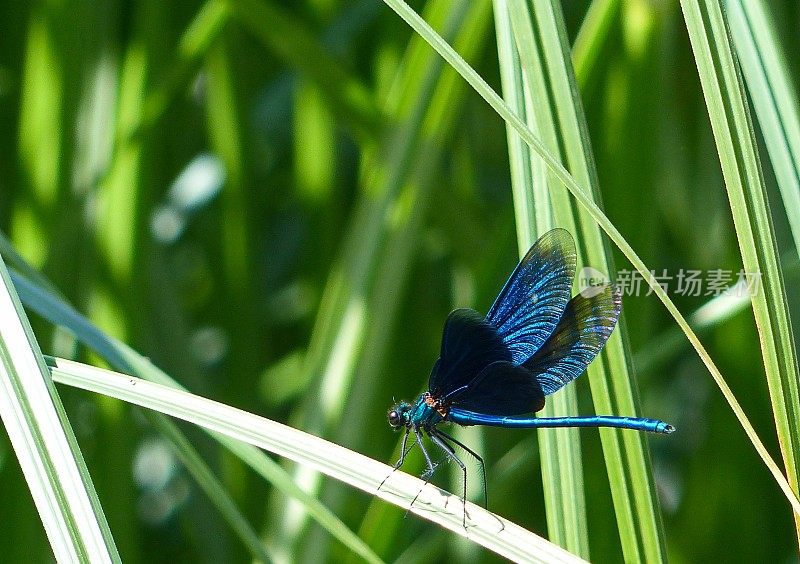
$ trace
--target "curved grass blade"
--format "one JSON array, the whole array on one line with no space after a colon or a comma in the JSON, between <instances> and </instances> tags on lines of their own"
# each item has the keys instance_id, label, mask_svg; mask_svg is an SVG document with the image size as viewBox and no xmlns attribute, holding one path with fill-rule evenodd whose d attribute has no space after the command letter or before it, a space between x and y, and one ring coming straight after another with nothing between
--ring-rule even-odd
<instances>
[{"instance_id":1,"label":"curved grass blade","mask_svg":"<svg viewBox=\"0 0 800 564\"><path fill-rule=\"evenodd\" d=\"M582 562L582 560L528 531L471 503L466 504L469 517L467 529L462 524L462 504L459 498L400 471L393 472L391 467L325 440L270 420L181 390L68 360L50 358L50 366L54 379L61 383L102 394L194 423L216 434L224 435L232 440L247 443L311 467L320 472L404 508L417 496L417 500L410 511L478 543L502 556L518 562Z\"/></svg>"},{"instance_id":2,"label":"curved grass blade","mask_svg":"<svg viewBox=\"0 0 800 564\"><path fill-rule=\"evenodd\" d=\"M119 562L120 558L104 514L73 432L51 380L38 345L4 263L0 258L0 356L0 416L17 457L57 561Z\"/></svg>"},{"instance_id":3,"label":"curved grass blade","mask_svg":"<svg viewBox=\"0 0 800 564\"><path fill-rule=\"evenodd\" d=\"M796 513L800 514L800 501L759 437L721 373L691 327L650 271L617 229L569 173L547 149L543 143L464 59L402 0L383 0L418 33L428 41L490 105L506 122L510 123L528 145L538 153L550 169L629 260L679 325L702 360L763 461Z\"/></svg>"},{"instance_id":4,"label":"curved grass blade","mask_svg":"<svg viewBox=\"0 0 800 564\"><path fill-rule=\"evenodd\" d=\"M716 0L683 0L681 4L699 73L724 176L745 272L759 284L750 291L779 441L789 483L796 495L800 482L800 379L782 272L780 268L771 216L743 86L729 39L727 24L721 7ZM796 526L800 536L800 515L796 515Z\"/></svg>"}]
</instances>

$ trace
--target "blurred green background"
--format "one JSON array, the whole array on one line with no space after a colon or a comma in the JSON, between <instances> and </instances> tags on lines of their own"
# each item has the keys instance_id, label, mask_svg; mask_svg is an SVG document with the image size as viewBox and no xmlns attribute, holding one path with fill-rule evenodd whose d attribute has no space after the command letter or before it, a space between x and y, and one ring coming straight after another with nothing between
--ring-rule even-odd
<instances>
[{"instance_id":1,"label":"blurred green background","mask_svg":"<svg viewBox=\"0 0 800 564\"><path fill-rule=\"evenodd\" d=\"M383 461L395 461L398 437L386 425L385 412L394 399L410 399L422 390L438 351L443 319L455 306L486 310L518 260L505 125L390 9L376 0L331 0L162 3L158 1L52 1L0 3L0 226L28 262L44 274L70 303L110 334L126 341L194 392L298 427ZM628 0L618 3L587 74L579 77L606 213L638 253L656 272L743 268L709 121L679 4L668 1ZM797 548L790 508L702 365L659 302L645 291L622 302L644 415L670 421L680 432L649 440L670 559L675 562L730 561L797 562ZM121 553L126 561L244 561L249 554L174 457L168 445L138 411L113 400L59 388ZM188 425L181 426L270 548L290 560L345 561L355 558L231 455ZM384 559L494 561L498 557L370 497L323 478L316 494ZM469 430L461 436L487 460L489 508L534 531L547 534L535 431ZM747 308L702 329L702 338L773 455L780 458L753 316ZM0 553L6 561L50 561L51 550L5 434L0 442ZM491 2L413 2L497 90L501 89ZM597 430L583 430L581 434L592 560L611 563L623 558ZM798 313L798 259L768 162L763 160L793 318ZM800 4L786 0L767 3L786 54L800 51ZM102 362L36 317L33 324L45 353ZM578 35L590 2L563 3L570 41ZM690 314L711 299L670 293L682 312ZM576 382L581 414L593 410L586 380ZM441 471L434 481L457 492L459 482ZM318 479L287 465L303 484ZM787 57L794 78L800 70L797 57ZM403 469L412 473L422 466L416 458ZM481 492L474 466L471 490ZM632 268L619 254L617 269Z\"/></svg>"}]
</instances>

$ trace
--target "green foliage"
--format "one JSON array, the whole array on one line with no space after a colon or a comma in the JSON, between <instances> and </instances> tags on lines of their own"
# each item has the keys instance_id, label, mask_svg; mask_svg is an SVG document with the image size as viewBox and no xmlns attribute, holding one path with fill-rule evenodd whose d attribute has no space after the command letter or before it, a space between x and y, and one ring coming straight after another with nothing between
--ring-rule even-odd
<instances>
[{"instance_id":1,"label":"green foliage","mask_svg":"<svg viewBox=\"0 0 800 564\"><path fill-rule=\"evenodd\" d=\"M289 424L381 461L396 460L398 440L384 418L392 399L411 398L425 386L448 310L460 305L485 311L530 239L553 222L575 232L584 263L624 280L635 268L669 276L667 292L642 290L623 299L624 322L599 362L553 403L555 410L645 415L670 421L679 430L668 438L589 430L551 434L491 429L460 435L487 460L489 509L592 560L787 561L798 549L791 500L798 478L798 376L791 322L798 314L797 58L797 2L713 1L664 2L597 0L593 2L433 0L412 5L465 60L451 60L463 75L472 67L488 82L469 85L427 43L446 48L433 33L421 37L399 18L403 2L232 0L181 3L41 1L1 4L0 65L0 230L0 249L16 280L43 352L111 367ZM495 561L496 555L384 501L257 450L115 400L60 386L59 394L89 473L88 505L99 501L123 561L243 561L252 557L309 561L388 560ZM50 561L52 552L11 443L0 440L0 553L9 560ZM679 271L761 271L762 285L751 309L748 300L676 292ZM702 333L690 348L671 315ZM457 476L441 471L433 481L451 491L461 489ZM522 119L516 120L491 96L489 84ZM414 474L422 461L411 456L404 469ZM92 321L75 316L61 298Z\"/></svg>"}]
</instances>

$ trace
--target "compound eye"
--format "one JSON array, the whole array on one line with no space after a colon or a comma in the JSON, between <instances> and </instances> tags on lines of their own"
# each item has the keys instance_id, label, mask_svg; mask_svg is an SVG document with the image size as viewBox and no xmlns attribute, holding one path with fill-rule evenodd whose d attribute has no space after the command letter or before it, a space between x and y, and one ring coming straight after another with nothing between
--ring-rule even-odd
<instances>
[{"instance_id":1,"label":"compound eye","mask_svg":"<svg viewBox=\"0 0 800 564\"><path fill-rule=\"evenodd\" d=\"M388 421L391 427L396 428L400 427L404 425L404 419L401 413L396 409L391 409L388 414Z\"/></svg>"}]
</instances>

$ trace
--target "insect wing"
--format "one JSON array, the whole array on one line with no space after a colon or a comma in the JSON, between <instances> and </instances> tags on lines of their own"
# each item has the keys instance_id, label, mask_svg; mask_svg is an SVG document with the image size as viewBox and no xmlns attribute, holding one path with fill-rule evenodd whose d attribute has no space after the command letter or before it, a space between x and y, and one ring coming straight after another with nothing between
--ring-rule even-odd
<instances>
[{"instance_id":1,"label":"insect wing","mask_svg":"<svg viewBox=\"0 0 800 564\"><path fill-rule=\"evenodd\" d=\"M545 395L551 394L582 374L603 347L613 330L619 317L621 306L621 293L613 286L606 286L600 293L589 297L579 294L570 300L555 330L537 353L524 364L536 377Z\"/></svg>"},{"instance_id":2,"label":"insect wing","mask_svg":"<svg viewBox=\"0 0 800 564\"><path fill-rule=\"evenodd\" d=\"M464 308L455 310L449 314L444 327L440 356L433 368L429 381L429 391L436 397L443 397L457 390L462 389L476 378L487 365L500 360L510 360L511 356L494 327L485 320L482 315L471 309Z\"/></svg>"},{"instance_id":3,"label":"insect wing","mask_svg":"<svg viewBox=\"0 0 800 564\"><path fill-rule=\"evenodd\" d=\"M544 406L545 396L538 381L533 373L526 368L507 361L499 361L488 365L466 388L447 399L460 409L491 415L517 415L536 412Z\"/></svg>"},{"instance_id":4,"label":"insect wing","mask_svg":"<svg viewBox=\"0 0 800 564\"><path fill-rule=\"evenodd\" d=\"M514 364L522 364L536 353L555 330L570 299L572 282L575 274L576 262L575 244L569 232L563 229L553 229L542 236L531 248L513 272L487 314L486 318L497 330L500 337L510 351Z\"/></svg>"}]
</instances>

